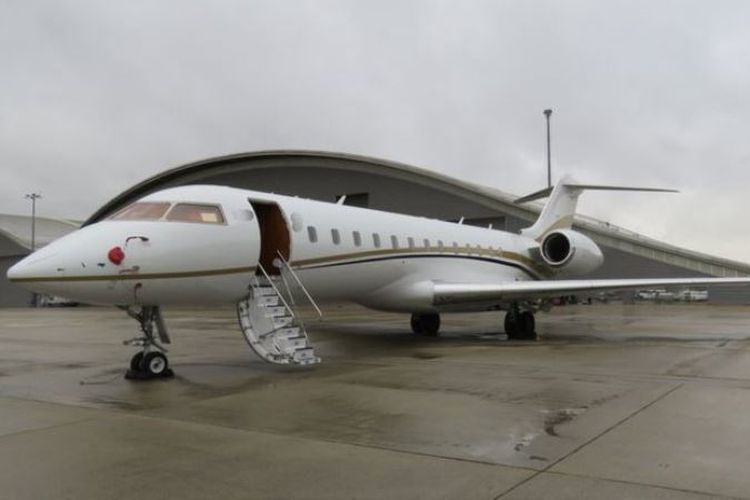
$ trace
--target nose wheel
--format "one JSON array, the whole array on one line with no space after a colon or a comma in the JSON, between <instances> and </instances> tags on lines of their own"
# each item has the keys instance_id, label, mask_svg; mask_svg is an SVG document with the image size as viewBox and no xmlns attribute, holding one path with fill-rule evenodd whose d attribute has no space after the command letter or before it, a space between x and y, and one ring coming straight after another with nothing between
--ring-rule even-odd
<instances>
[{"instance_id":1,"label":"nose wheel","mask_svg":"<svg viewBox=\"0 0 750 500\"><path fill-rule=\"evenodd\" d=\"M169 368L168 357L161 352L155 351L147 353L142 351L135 354L131 359L130 364L130 368L126 374L126 378L131 379L147 379L168 377L174 375L173 371Z\"/></svg>"},{"instance_id":2,"label":"nose wheel","mask_svg":"<svg viewBox=\"0 0 750 500\"><path fill-rule=\"evenodd\" d=\"M134 311L130 308L124 308L127 313L139 322L143 336L123 342L127 345L133 345L143 348L131 358L129 370L125 374L125 379L136 380L144 380L173 377L174 373L171 369L166 354L167 350L159 343L170 343L170 339L167 333L159 307L145 306L138 311ZM158 342L154 335L154 328L159 336Z\"/></svg>"}]
</instances>

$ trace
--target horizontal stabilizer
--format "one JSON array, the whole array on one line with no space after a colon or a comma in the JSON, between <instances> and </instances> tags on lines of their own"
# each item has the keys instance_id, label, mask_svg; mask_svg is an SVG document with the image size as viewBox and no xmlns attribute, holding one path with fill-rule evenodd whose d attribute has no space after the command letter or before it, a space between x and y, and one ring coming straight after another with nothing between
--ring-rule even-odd
<instances>
[{"instance_id":1,"label":"horizontal stabilizer","mask_svg":"<svg viewBox=\"0 0 750 500\"><path fill-rule=\"evenodd\" d=\"M565 183L564 186L569 189L588 190L628 191L645 192L663 192L678 193L679 191L674 189L639 187L597 185L579 184ZM517 204L521 204L532 201L549 197L553 190L554 186L549 187L519 198L513 202Z\"/></svg>"},{"instance_id":2,"label":"horizontal stabilizer","mask_svg":"<svg viewBox=\"0 0 750 500\"><path fill-rule=\"evenodd\" d=\"M521 204L549 197L553 190L555 186L550 186L550 187L540 190L522 197L518 198L513 202L516 204Z\"/></svg>"},{"instance_id":3,"label":"horizontal stabilizer","mask_svg":"<svg viewBox=\"0 0 750 500\"><path fill-rule=\"evenodd\" d=\"M532 226L521 231L522 235L539 240L549 232L556 229L568 229L572 226L578 198L583 191L588 190L631 191L660 192L677 192L676 190L670 189L639 187L609 186L602 185L580 184L575 182L570 177L566 176L554 185L514 200L517 205L523 203L549 197L549 199L536 222Z\"/></svg>"}]
</instances>

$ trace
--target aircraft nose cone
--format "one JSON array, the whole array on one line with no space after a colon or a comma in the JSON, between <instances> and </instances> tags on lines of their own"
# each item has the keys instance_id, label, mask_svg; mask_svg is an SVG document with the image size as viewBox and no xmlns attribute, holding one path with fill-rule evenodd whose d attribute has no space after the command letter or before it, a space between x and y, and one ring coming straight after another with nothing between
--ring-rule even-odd
<instances>
[{"instance_id":1,"label":"aircraft nose cone","mask_svg":"<svg viewBox=\"0 0 750 500\"><path fill-rule=\"evenodd\" d=\"M30 281L36 278L49 277L51 274L51 269L55 255L50 253L43 255L38 255L35 253L23 259L10 268L7 272L7 277L9 281L19 283Z\"/></svg>"},{"instance_id":2,"label":"aircraft nose cone","mask_svg":"<svg viewBox=\"0 0 750 500\"><path fill-rule=\"evenodd\" d=\"M28 271L28 266L25 261L28 259L24 259L12 266L7 272L7 277L9 281L14 282L23 279L27 275Z\"/></svg>"}]
</instances>

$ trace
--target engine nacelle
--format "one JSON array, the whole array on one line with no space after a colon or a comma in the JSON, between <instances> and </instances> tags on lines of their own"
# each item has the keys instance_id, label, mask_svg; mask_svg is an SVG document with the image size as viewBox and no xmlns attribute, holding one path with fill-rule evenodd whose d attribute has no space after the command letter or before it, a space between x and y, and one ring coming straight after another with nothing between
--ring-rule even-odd
<instances>
[{"instance_id":1,"label":"engine nacelle","mask_svg":"<svg viewBox=\"0 0 750 500\"><path fill-rule=\"evenodd\" d=\"M544 263L552 268L557 273L568 275L584 275L592 272L601 266L604 260L600 248L588 237L578 232L566 229L553 231L545 236L540 246L540 252Z\"/></svg>"}]
</instances>

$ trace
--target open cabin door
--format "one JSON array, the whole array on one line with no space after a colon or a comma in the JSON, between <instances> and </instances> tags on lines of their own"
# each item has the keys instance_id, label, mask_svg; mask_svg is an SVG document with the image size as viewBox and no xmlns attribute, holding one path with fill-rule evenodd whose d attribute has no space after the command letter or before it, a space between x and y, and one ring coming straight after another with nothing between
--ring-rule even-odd
<instances>
[{"instance_id":1,"label":"open cabin door","mask_svg":"<svg viewBox=\"0 0 750 500\"><path fill-rule=\"evenodd\" d=\"M287 262L290 258L290 235L289 228L280 207L275 202L259 201L249 199L257 218L260 231L261 249L259 261L269 275L279 275L280 269L272 263L278 258L279 252ZM260 269L256 272L260 275Z\"/></svg>"}]
</instances>

